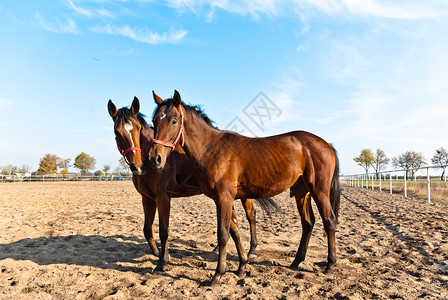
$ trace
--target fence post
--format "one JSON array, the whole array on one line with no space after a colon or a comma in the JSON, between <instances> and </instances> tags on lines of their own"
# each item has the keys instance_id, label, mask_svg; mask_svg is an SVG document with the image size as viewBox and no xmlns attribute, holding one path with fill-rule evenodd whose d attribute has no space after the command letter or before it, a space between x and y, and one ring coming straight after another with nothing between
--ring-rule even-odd
<instances>
[{"instance_id":1,"label":"fence post","mask_svg":"<svg viewBox=\"0 0 448 300\"><path fill-rule=\"evenodd\" d=\"M404 173L404 193L406 199L407 197L407 187L406 183L407 179L407 170L405 170Z\"/></svg>"},{"instance_id":2,"label":"fence post","mask_svg":"<svg viewBox=\"0 0 448 300\"><path fill-rule=\"evenodd\" d=\"M430 179L429 172L429 168L427 168L427 181L428 197L428 203L431 203L430 190Z\"/></svg>"},{"instance_id":3,"label":"fence post","mask_svg":"<svg viewBox=\"0 0 448 300\"><path fill-rule=\"evenodd\" d=\"M379 173L379 188L381 192L382 190L382 184L381 186L382 180L382 173Z\"/></svg>"},{"instance_id":4,"label":"fence post","mask_svg":"<svg viewBox=\"0 0 448 300\"><path fill-rule=\"evenodd\" d=\"M392 188L392 173L390 173L390 179L389 177L390 181L390 194L392 194L393 193Z\"/></svg>"}]
</instances>

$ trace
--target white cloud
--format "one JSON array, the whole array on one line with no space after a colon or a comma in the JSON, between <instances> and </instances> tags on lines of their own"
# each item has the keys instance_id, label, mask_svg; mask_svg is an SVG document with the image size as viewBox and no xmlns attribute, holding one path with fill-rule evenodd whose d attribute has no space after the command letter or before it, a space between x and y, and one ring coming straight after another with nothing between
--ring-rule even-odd
<instances>
[{"instance_id":1,"label":"white cloud","mask_svg":"<svg viewBox=\"0 0 448 300\"><path fill-rule=\"evenodd\" d=\"M161 33L153 32L146 28L142 29L137 29L132 27L128 25L118 26L108 24L104 26L96 26L91 28L92 31L99 33L104 33L126 37L139 42L151 44L171 43L174 44L179 42L187 35L187 31L183 29L166 33L168 32Z\"/></svg>"},{"instance_id":2,"label":"white cloud","mask_svg":"<svg viewBox=\"0 0 448 300\"><path fill-rule=\"evenodd\" d=\"M436 7L432 7L426 2L407 1L399 3L395 2L395 4L384 3L384 1L366 0L342 0L344 7L345 5L346 10L356 15L365 16L374 16L395 19L416 19L433 18L445 15L447 14L447 6L442 3L441 7L445 6L445 11L437 9Z\"/></svg>"},{"instance_id":3,"label":"white cloud","mask_svg":"<svg viewBox=\"0 0 448 300\"><path fill-rule=\"evenodd\" d=\"M304 17L318 11L331 15L344 14L342 15L369 16L396 19L417 19L434 18L448 15L448 2L439 0L429 1L395 1L392 5L390 1L380 0L279 0L245 0L241 1L221 0L167 0L168 5L180 11L190 11L196 14L204 13L209 21L214 15L217 10L222 10L243 15L251 15L257 17L261 15L272 16L286 15L291 13Z\"/></svg>"},{"instance_id":4,"label":"white cloud","mask_svg":"<svg viewBox=\"0 0 448 300\"><path fill-rule=\"evenodd\" d=\"M76 22L68 17L65 21L62 21L57 18L52 22L45 20L37 11L34 16L34 21L43 29L47 31L58 33L64 33L77 34L79 33L77 27Z\"/></svg>"},{"instance_id":5,"label":"white cloud","mask_svg":"<svg viewBox=\"0 0 448 300\"><path fill-rule=\"evenodd\" d=\"M0 97L0 109L1 109L5 108L11 105L12 103L13 102L7 99L3 98Z\"/></svg>"},{"instance_id":6,"label":"white cloud","mask_svg":"<svg viewBox=\"0 0 448 300\"><path fill-rule=\"evenodd\" d=\"M211 20L218 9L242 15L251 15L257 17L260 15L275 16L279 15L284 8L281 4L288 2L286 1L264 0L246 0L240 1L218 0L213 0L209 1L205 0L167 0L168 5L182 12L186 10L190 11L196 14L205 14L208 20Z\"/></svg>"},{"instance_id":7,"label":"white cloud","mask_svg":"<svg viewBox=\"0 0 448 300\"><path fill-rule=\"evenodd\" d=\"M78 13L84 16L88 16L89 17L93 16L94 13L91 10L82 8L75 5L72 0L68 0L68 3L71 8Z\"/></svg>"},{"instance_id":8,"label":"white cloud","mask_svg":"<svg viewBox=\"0 0 448 300\"><path fill-rule=\"evenodd\" d=\"M104 8L90 8L92 9L84 8L74 4L73 0L68 0L68 6L74 11L78 14L79 14L86 17L91 17L98 16L102 17L113 18L115 14L111 11ZM101 2L98 4L102 4Z\"/></svg>"}]
</instances>

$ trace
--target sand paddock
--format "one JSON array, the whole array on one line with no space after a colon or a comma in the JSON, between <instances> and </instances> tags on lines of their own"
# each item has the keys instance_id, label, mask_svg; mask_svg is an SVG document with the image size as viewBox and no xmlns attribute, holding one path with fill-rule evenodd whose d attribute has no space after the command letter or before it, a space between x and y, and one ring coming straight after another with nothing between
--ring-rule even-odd
<instances>
[{"instance_id":1,"label":"sand paddock","mask_svg":"<svg viewBox=\"0 0 448 300\"><path fill-rule=\"evenodd\" d=\"M213 275L217 262L217 254L211 251L217 245L215 209L213 201L203 196L173 200L170 224L170 261L164 274L152 274L158 259L150 253L142 232L143 216L141 201L131 182L47 182L0 184L0 299L134 299L138 298L155 299L241 299L320 299L325 298L348 299L391 298L414 299L448 299L448 207L380 192L344 186L337 236L338 262L333 276L323 275L326 262L327 245L319 215L316 222L306 260L297 272L289 269L299 243L301 227L294 200L285 193L275 197L284 211L270 219L258 208L258 256L249 264L247 276L239 279L234 273L238 265L236 250L231 240L228 249L228 271L218 287L202 286ZM236 205L245 248L249 249L249 230L239 200ZM154 229L158 235L158 221L156 217Z\"/></svg>"}]
</instances>

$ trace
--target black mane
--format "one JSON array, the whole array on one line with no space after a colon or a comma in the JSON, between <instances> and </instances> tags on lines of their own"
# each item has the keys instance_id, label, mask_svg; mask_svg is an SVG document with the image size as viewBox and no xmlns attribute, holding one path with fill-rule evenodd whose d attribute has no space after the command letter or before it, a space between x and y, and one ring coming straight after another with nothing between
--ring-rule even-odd
<instances>
[{"instance_id":1,"label":"black mane","mask_svg":"<svg viewBox=\"0 0 448 300\"><path fill-rule=\"evenodd\" d=\"M122 121L127 122L129 121L133 118L135 118L135 115L132 113L128 107L122 107L117 111L117 115L115 116L115 120L124 120ZM139 112L137 115L137 119L144 128L151 128L151 126L147 123L145 119L146 115L143 114Z\"/></svg>"},{"instance_id":2,"label":"black mane","mask_svg":"<svg viewBox=\"0 0 448 300\"><path fill-rule=\"evenodd\" d=\"M191 105L185 104L182 100L182 105L185 109L188 113L189 112L205 121L208 125L214 128L218 128L214 125L216 123L208 117L208 116L202 109L199 105ZM172 103L172 98L170 98L165 100L155 108L153 115L153 118L158 111L160 107L168 105Z\"/></svg>"}]
</instances>

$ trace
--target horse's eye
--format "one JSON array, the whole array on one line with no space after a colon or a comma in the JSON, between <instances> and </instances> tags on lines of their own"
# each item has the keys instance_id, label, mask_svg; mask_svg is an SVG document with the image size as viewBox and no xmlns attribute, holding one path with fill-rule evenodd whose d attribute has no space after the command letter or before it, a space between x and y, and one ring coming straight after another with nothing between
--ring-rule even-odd
<instances>
[{"instance_id":1,"label":"horse's eye","mask_svg":"<svg viewBox=\"0 0 448 300\"><path fill-rule=\"evenodd\" d=\"M119 135L118 131L116 130L114 130L115 135Z\"/></svg>"},{"instance_id":2,"label":"horse's eye","mask_svg":"<svg viewBox=\"0 0 448 300\"><path fill-rule=\"evenodd\" d=\"M177 119L173 119L171 122L172 125L175 125L177 123Z\"/></svg>"}]
</instances>

